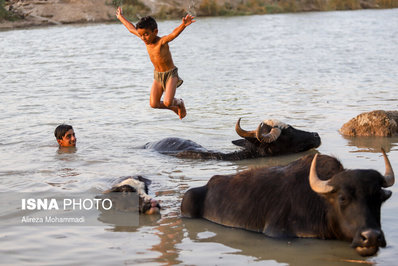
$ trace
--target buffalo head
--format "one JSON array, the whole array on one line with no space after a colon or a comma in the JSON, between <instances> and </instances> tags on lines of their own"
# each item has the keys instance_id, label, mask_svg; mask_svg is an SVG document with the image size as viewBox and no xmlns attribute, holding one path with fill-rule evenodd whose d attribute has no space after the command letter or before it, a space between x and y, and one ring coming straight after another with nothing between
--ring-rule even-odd
<instances>
[{"instance_id":1,"label":"buffalo head","mask_svg":"<svg viewBox=\"0 0 398 266\"><path fill-rule=\"evenodd\" d=\"M234 144L243 148L237 151L226 153L209 150L190 140L178 138L166 138L159 141L151 142L145 144L144 148L149 149L153 149L164 154L172 155L180 158L203 159L232 160L240 160L293 153L302 152L319 146L321 142L318 133L308 132L296 129L291 126L275 120L267 120L261 123L256 130L250 131L243 130L240 126L240 118L236 124L236 133L244 139L233 141Z\"/></svg>"},{"instance_id":2,"label":"buffalo head","mask_svg":"<svg viewBox=\"0 0 398 266\"><path fill-rule=\"evenodd\" d=\"M301 152L318 147L321 143L319 135L314 132L308 132L296 129L293 127L277 120L266 120L259 124L256 130L248 131L241 128L240 124L241 118L239 118L236 124L235 129L238 135L245 139L243 140L232 141L235 145L242 146L246 149L259 154L261 156L276 155Z\"/></svg>"},{"instance_id":3,"label":"buffalo head","mask_svg":"<svg viewBox=\"0 0 398 266\"><path fill-rule=\"evenodd\" d=\"M160 206L157 201L151 198L148 194L148 186L151 182L151 181L141 176L134 177L127 177L121 182L112 187L110 190L105 191L105 193L121 192L122 193L138 193L138 207L139 213L146 214L158 214L160 211ZM133 210L136 206L128 206L132 204L120 197L114 197L113 200L117 199L117 203L114 205L118 205L118 209L129 210Z\"/></svg>"},{"instance_id":4,"label":"buffalo head","mask_svg":"<svg viewBox=\"0 0 398 266\"><path fill-rule=\"evenodd\" d=\"M390 163L384 151L382 149L386 167L386 171L384 176L374 170L345 170L326 180L319 179L316 171L317 155L314 158L311 165L309 179L312 190L325 198L329 206L327 216L327 218L332 225L339 239L352 241L352 245L361 256L369 256L373 255L378 251L379 247L385 247L386 243L380 221L380 211L382 203L390 197L393 192L382 189L393 185L395 180L393 171Z\"/></svg>"}]
</instances>

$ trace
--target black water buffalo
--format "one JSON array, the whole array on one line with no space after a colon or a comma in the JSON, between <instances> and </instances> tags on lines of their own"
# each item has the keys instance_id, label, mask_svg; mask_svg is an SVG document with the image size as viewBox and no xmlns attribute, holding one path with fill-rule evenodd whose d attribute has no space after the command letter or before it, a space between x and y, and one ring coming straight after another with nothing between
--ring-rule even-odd
<instances>
[{"instance_id":1,"label":"black water buffalo","mask_svg":"<svg viewBox=\"0 0 398 266\"><path fill-rule=\"evenodd\" d=\"M296 129L291 126L275 120L267 120L262 122L256 130L250 131L243 130L240 126L240 118L236 124L235 130L242 139L231 142L243 148L241 150L229 153L225 153L208 150L202 146L190 140L178 138L166 138L159 141L147 143L144 148L153 149L161 153L172 155L182 158L203 159L234 160L239 160L278 155L302 152L319 146L321 142L319 135L314 132L308 132Z\"/></svg>"},{"instance_id":2,"label":"black water buffalo","mask_svg":"<svg viewBox=\"0 0 398 266\"><path fill-rule=\"evenodd\" d=\"M184 196L181 205L181 212L183 217L204 218L223 225L260 232L272 237L308 237L352 241L352 245L361 256L369 256L375 254L379 247L385 247L386 243L380 222L380 211L382 203L391 196L391 192L382 188L394 185L394 174L389 161L383 150L386 167L386 172L384 176L374 170L346 170L336 158L324 155L308 155L285 166L280 166L248 170L234 175L214 175L205 186L189 189Z\"/></svg>"},{"instance_id":3,"label":"black water buffalo","mask_svg":"<svg viewBox=\"0 0 398 266\"><path fill-rule=\"evenodd\" d=\"M104 193L114 201L114 205L118 204L117 209L130 209L136 206L125 206L130 204L126 201L125 201L120 197L110 197L111 194L114 194L114 192L129 193L138 193L138 209L139 213L146 214L158 214L161 208L158 202L150 197L148 194L148 187L151 183L151 181L141 176L129 176L127 177L121 177L119 181L110 189L104 192Z\"/></svg>"}]
</instances>

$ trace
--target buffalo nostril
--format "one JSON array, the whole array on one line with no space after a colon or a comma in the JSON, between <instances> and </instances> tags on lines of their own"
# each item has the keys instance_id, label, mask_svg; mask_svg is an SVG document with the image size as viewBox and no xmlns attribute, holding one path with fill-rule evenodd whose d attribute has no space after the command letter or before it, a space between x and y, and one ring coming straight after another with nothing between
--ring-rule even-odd
<instances>
[{"instance_id":1,"label":"buffalo nostril","mask_svg":"<svg viewBox=\"0 0 398 266\"><path fill-rule=\"evenodd\" d=\"M361 233L360 238L361 236L361 240L363 243L367 243L368 241L368 237L366 233Z\"/></svg>"}]
</instances>

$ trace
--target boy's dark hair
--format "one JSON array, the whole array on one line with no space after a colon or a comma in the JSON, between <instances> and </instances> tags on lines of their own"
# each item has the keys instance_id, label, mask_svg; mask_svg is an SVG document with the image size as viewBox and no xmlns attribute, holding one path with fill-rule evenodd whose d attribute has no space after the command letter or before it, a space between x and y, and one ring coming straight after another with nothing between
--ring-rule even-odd
<instances>
[{"instance_id":1,"label":"boy's dark hair","mask_svg":"<svg viewBox=\"0 0 398 266\"><path fill-rule=\"evenodd\" d=\"M156 21L153 17L149 16L144 16L146 17L143 17L137 22L136 27L138 29L151 29L149 30L153 31L158 28L157 25Z\"/></svg>"},{"instance_id":2,"label":"boy's dark hair","mask_svg":"<svg viewBox=\"0 0 398 266\"><path fill-rule=\"evenodd\" d=\"M54 132L54 134L57 140L58 139L62 139L68 130L72 129L74 128L70 125L64 124L62 124L58 126L57 127Z\"/></svg>"}]
</instances>

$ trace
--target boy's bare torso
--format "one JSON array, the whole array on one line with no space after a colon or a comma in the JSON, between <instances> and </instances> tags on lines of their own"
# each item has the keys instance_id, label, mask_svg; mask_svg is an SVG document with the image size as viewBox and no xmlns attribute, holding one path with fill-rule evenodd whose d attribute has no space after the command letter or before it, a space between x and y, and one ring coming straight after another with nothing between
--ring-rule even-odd
<instances>
[{"instance_id":1,"label":"boy's bare torso","mask_svg":"<svg viewBox=\"0 0 398 266\"><path fill-rule=\"evenodd\" d=\"M149 44L145 44L151 61L153 63L154 67L157 72L165 72L173 69L175 66L173 62L168 43L166 43L162 44L162 38L158 37L154 40L154 42Z\"/></svg>"}]
</instances>

